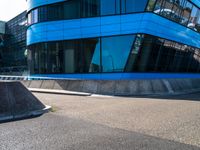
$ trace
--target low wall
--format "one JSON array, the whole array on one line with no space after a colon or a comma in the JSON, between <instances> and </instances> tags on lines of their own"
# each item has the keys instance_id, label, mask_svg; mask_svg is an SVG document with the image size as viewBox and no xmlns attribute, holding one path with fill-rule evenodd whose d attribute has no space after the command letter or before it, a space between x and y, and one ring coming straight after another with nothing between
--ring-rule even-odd
<instances>
[{"instance_id":1,"label":"low wall","mask_svg":"<svg viewBox=\"0 0 200 150\"><path fill-rule=\"evenodd\" d=\"M0 122L15 119L19 119L41 114L42 114L42 110L46 109L45 108L45 104L44 106L30 91L19 82L0 82Z\"/></svg>"},{"instance_id":2,"label":"low wall","mask_svg":"<svg viewBox=\"0 0 200 150\"><path fill-rule=\"evenodd\" d=\"M156 80L104 80L40 80L24 81L20 81L28 88L32 88L51 89L62 90L73 91L90 93L94 94L113 95L123 96L140 95L146 95L167 94L171 94L184 93L189 92L200 91L200 79L160 79Z\"/></svg>"}]
</instances>

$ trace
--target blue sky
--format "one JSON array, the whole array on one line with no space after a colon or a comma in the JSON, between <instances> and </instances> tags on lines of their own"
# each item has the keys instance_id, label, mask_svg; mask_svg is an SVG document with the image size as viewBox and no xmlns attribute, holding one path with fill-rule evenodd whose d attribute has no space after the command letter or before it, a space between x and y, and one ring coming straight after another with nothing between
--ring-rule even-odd
<instances>
[{"instance_id":1,"label":"blue sky","mask_svg":"<svg viewBox=\"0 0 200 150\"><path fill-rule=\"evenodd\" d=\"M26 0L0 0L0 20L5 21L7 21L11 19L25 10L26 10Z\"/></svg>"}]
</instances>

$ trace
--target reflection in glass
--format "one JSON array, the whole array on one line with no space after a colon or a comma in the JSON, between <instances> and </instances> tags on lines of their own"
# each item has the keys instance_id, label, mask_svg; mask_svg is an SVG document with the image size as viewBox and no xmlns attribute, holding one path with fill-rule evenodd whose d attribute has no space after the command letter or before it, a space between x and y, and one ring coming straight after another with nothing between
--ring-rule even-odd
<instances>
[{"instance_id":1,"label":"reflection in glass","mask_svg":"<svg viewBox=\"0 0 200 150\"><path fill-rule=\"evenodd\" d=\"M99 16L100 6L98 5L100 5L98 0L82 0L82 9L81 13L83 18L88 17L94 17Z\"/></svg>"},{"instance_id":2,"label":"reflection in glass","mask_svg":"<svg viewBox=\"0 0 200 150\"><path fill-rule=\"evenodd\" d=\"M123 72L124 69L127 61L127 59L132 47L135 35L128 35L126 36L122 36L110 37L102 38L102 68L103 72Z\"/></svg>"},{"instance_id":3,"label":"reflection in glass","mask_svg":"<svg viewBox=\"0 0 200 150\"><path fill-rule=\"evenodd\" d=\"M69 1L65 3L64 2L63 8L64 6L64 13L63 11L64 18L62 19L71 19L80 18L80 0L71 0L73 1Z\"/></svg>"},{"instance_id":4,"label":"reflection in glass","mask_svg":"<svg viewBox=\"0 0 200 150\"><path fill-rule=\"evenodd\" d=\"M109 0L101 0L100 2L101 6L100 4L101 8L101 15L112 15L118 13L116 12L117 8L116 10L117 1L118 2L120 1L112 0L107 1Z\"/></svg>"},{"instance_id":5,"label":"reflection in glass","mask_svg":"<svg viewBox=\"0 0 200 150\"><path fill-rule=\"evenodd\" d=\"M180 72L196 72L200 73L200 49L192 47L186 45L163 39L149 35L141 34L136 35L130 35L96 38L85 39L65 41L55 42L41 43L32 45L28 47L31 53L31 59L29 60L31 63L31 74L37 74L80 73L88 73L111 72Z\"/></svg>"},{"instance_id":6,"label":"reflection in glass","mask_svg":"<svg viewBox=\"0 0 200 150\"><path fill-rule=\"evenodd\" d=\"M96 38L98 39L86 39L82 41L83 60L83 67L84 73L93 72L100 72L101 67L100 62L100 39Z\"/></svg>"}]
</instances>

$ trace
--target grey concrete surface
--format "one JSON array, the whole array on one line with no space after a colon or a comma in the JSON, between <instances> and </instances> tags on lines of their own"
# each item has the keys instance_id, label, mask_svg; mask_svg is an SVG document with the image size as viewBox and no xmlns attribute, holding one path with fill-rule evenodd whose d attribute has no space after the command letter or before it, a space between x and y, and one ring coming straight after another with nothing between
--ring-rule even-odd
<instances>
[{"instance_id":1,"label":"grey concrete surface","mask_svg":"<svg viewBox=\"0 0 200 150\"><path fill-rule=\"evenodd\" d=\"M0 121L4 121L9 119L18 119L24 117L28 117L34 114L33 113L33 112L43 110L45 107L32 93L19 82L0 82Z\"/></svg>"},{"instance_id":2,"label":"grey concrete surface","mask_svg":"<svg viewBox=\"0 0 200 150\"><path fill-rule=\"evenodd\" d=\"M31 88L52 89L59 90L63 90L79 92L83 92L95 94L112 95L119 96L119 95L123 96L144 95L148 95L169 94L173 94L198 91L200 90L200 79L159 79L155 80L42 80L36 81L38 80L28 81L22 81L22 82L26 87Z\"/></svg>"},{"instance_id":3,"label":"grey concrete surface","mask_svg":"<svg viewBox=\"0 0 200 150\"><path fill-rule=\"evenodd\" d=\"M38 118L34 118L29 120L24 120L0 124L0 144L2 150L54 150L65 150L69 149L80 150L88 150L92 149L103 150L111 150L109 149L118 150L134 149L141 150L200 150L200 93L175 96L151 97L152 98L146 97L130 98L106 96L95 95L87 97L62 95L48 94L34 93L34 95L47 105L52 105L54 112L46 114Z\"/></svg>"}]
</instances>

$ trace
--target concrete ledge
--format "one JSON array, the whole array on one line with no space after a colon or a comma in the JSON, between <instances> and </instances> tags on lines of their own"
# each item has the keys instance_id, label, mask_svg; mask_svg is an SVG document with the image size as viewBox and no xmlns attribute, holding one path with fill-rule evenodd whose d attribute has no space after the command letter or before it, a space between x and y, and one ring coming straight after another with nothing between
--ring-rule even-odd
<instances>
[{"instance_id":1,"label":"concrete ledge","mask_svg":"<svg viewBox=\"0 0 200 150\"><path fill-rule=\"evenodd\" d=\"M39 101L24 85L19 82L0 82L0 122L2 122L12 120L16 120L35 116L40 115L50 110L51 108L50 106L46 106ZM31 84L27 84L25 85L29 85Z\"/></svg>"},{"instance_id":2,"label":"concrete ledge","mask_svg":"<svg viewBox=\"0 0 200 150\"><path fill-rule=\"evenodd\" d=\"M75 92L64 90L60 90L50 89L46 89L32 88L27 88L32 92L41 93L45 93L60 94L70 95L85 96L89 96L92 94L88 93L80 92Z\"/></svg>"},{"instance_id":3,"label":"concrete ledge","mask_svg":"<svg viewBox=\"0 0 200 150\"><path fill-rule=\"evenodd\" d=\"M31 91L36 92L43 92L61 94L75 95L88 96L92 94L108 95L119 96L124 96L145 95L176 94L191 92L196 91L200 91L200 80L199 78L195 79L191 79L185 78L187 79L158 79L152 80L154 79L138 80L45 80L35 81L37 80L28 81L31 83L27 83L27 81L21 81L24 85L28 87Z\"/></svg>"}]
</instances>

